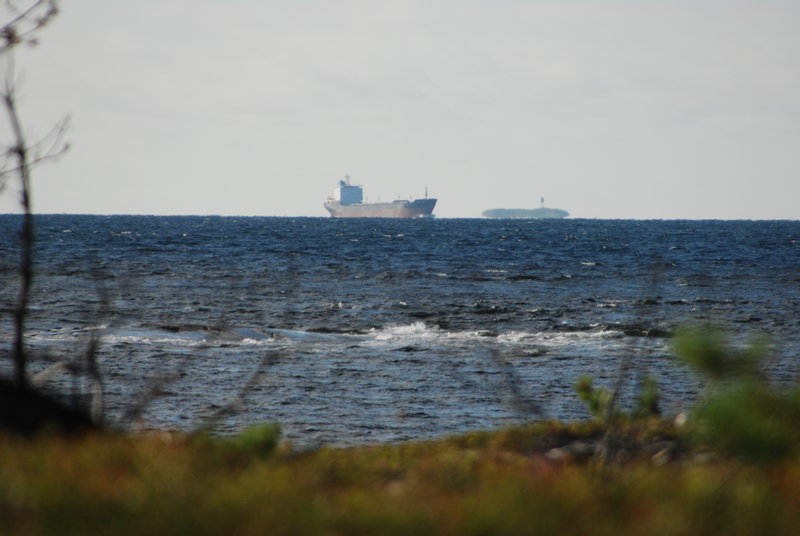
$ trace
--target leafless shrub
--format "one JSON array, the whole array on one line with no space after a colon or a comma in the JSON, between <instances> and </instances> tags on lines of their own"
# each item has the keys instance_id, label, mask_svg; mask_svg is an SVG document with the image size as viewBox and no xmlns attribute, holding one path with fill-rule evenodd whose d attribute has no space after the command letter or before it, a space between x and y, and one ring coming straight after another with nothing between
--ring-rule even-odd
<instances>
[{"instance_id":1,"label":"leafless shrub","mask_svg":"<svg viewBox=\"0 0 800 536\"><path fill-rule=\"evenodd\" d=\"M90 425L90 420L79 410L69 407L32 388L27 376L28 356L25 343L25 329L33 277L34 221L31 198L31 174L34 167L43 162L60 156L69 148L63 139L67 126L67 120L60 121L45 137L31 141L26 135L18 104L17 83L15 79L15 50L21 45L36 45L38 32L58 14L57 0L5 0L0 6L0 47L0 62L4 63L5 75L0 88L0 95L7 118L11 141L0 145L0 189L4 187L9 179L17 178L20 186L20 203L23 215L20 239L19 282L16 300L12 308L14 331L11 355L14 369L12 382L0 380L0 425L23 433L32 433L46 423L55 424L66 430L80 429Z\"/></svg>"},{"instance_id":2,"label":"leafless shrub","mask_svg":"<svg viewBox=\"0 0 800 536\"><path fill-rule=\"evenodd\" d=\"M2 147L0 154L0 184L4 184L8 177L15 176L19 179L23 217L21 236L21 256L19 270L19 288L14 313L14 345L12 353L14 364L14 382L19 390L27 390L26 365L27 358L24 340L25 323L33 276L33 258L34 224L31 199L31 173L33 167L45 160L55 158L67 150L68 146L62 141L67 124L66 120L61 122L47 135L39 140L31 142L26 138L17 102L14 62L14 51L19 46L36 44L38 32L52 20L58 12L56 0L34 0L27 2L5 1L0 12L7 20L0 28L0 60L6 63L6 77L3 83L1 97L7 114L12 140L10 144Z\"/></svg>"}]
</instances>

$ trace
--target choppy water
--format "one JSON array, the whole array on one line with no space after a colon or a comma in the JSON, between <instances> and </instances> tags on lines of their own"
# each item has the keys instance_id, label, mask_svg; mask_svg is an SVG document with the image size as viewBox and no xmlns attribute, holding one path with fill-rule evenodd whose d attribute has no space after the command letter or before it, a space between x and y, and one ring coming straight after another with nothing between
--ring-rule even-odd
<instances>
[{"instance_id":1,"label":"choppy water","mask_svg":"<svg viewBox=\"0 0 800 536\"><path fill-rule=\"evenodd\" d=\"M739 339L763 330L776 342L769 373L778 383L796 380L800 351L800 222L541 220L339 220L316 218L256 218L39 215L36 277L28 340L37 357L31 368L35 374L61 358L72 362L83 354L93 332L100 336L99 359L105 387L106 419L120 426L130 426L125 413L142 399L149 401L134 426L190 428L241 395L240 411L220 419L219 430L224 433L258 421L281 421L287 438L299 445L346 444L434 437L475 429L492 428L530 418L581 418L587 416L572 387L581 375L591 375L603 386L614 382L622 357L633 355L636 369L626 391L629 401L637 376L646 372L658 379L665 411L676 412L689 407L699 391L693 376L673 360L669 333L683 322L702 320L722 324ZM16 294L15 270L19 217L0 215L0 344L7 355L11 339L10 308ZM86 383L59 372L48 384L67 392L84 388ZM9 359L0 360L0 373L9 374Z\"/></svg>"}]
</instances>

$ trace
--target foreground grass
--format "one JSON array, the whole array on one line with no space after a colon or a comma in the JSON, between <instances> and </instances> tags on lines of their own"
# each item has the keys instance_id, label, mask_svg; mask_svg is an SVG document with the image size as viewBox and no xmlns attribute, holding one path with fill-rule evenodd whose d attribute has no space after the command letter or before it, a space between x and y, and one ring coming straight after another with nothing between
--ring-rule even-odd
<instances>
[{"instance_id":1,"label":"foreground grass","mask_svg":"<svg viewBox=\"0 0 800 536\"><path fill-rule=\"evenodd\" d=\"M645 450L634 451L627 461L599 464L594 460L552 460L547 450L566 439L596 438L599 431L594 425L551 423L490 433L478 433L440 441L360 448L326 449L300 454L281 448L267 456L255 454L228 441L161 434L133 437L99 434L71 438L45 434L33 440L0 436L0 534L586 534L696 535L701 534L800 534L800 463L793 461L764 467L717 457L703 460L689 450L665 464ZM625 432L636 440L655 441L672 432L661 424Z\"/></svg>"}]
</instances>

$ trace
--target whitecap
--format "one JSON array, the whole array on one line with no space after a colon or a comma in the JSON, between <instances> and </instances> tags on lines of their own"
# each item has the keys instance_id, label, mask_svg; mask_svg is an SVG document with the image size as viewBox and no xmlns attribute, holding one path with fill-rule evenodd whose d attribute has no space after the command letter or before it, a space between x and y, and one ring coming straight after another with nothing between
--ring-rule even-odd
<instances>
[{"instance_id":1,"label":"whitecap","mask_svg":"<svg viewBox=\"0 0 800 536\"><path fill-rule=\"evenodd\" d=\"M376 340L382 341L402 339L410 337L432 337L437 335L440 330L436 327L429 327L423 322L419 321L408 325L391 326L376 330L370 330Z\"/></svg>"}]
</instances>

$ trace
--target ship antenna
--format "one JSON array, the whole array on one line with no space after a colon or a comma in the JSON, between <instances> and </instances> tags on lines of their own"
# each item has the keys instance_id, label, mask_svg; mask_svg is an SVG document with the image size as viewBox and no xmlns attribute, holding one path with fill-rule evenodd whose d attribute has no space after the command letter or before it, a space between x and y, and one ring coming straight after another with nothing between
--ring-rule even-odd
<instances>
[{"instance_id":1,"label":"ship antenna","mask_svg":"<svg viewBox=\"0 0 800 536\"><path fill-rule=\"evenodd\" d=\"M345 180L347 184L349 184L350 178L351 176L349 174L345 174Z\"/></svg>"},{"instance_id":2,"label":"ship antenna","mask_svg":"<svg viewBox=\"0 0 800 536\"><path fill-rule=\"evenodd\" d=\"M541 197L541 208L544 208L544 197Z\"/></svg>"}]
</instances>

